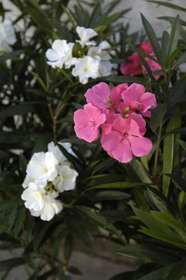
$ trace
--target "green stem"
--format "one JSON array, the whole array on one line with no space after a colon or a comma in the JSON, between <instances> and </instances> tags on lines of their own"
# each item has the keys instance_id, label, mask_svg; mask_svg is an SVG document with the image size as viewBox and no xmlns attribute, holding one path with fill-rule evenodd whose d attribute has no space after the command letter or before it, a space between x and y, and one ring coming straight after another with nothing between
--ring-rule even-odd
<instances>
[{"instance_id":1,"label":"green stem","mask_svg":"<svg viewBox=\"0 0 186 280\"><path fill-rule=\"evenodd\" d=\"M161 141L162 127L162 123L159 128L158 138L157 140L157 144L154 163L153 173L153 177L154 177L156 176L158 163L159 151Z\"/></svg>"}]
</instances>

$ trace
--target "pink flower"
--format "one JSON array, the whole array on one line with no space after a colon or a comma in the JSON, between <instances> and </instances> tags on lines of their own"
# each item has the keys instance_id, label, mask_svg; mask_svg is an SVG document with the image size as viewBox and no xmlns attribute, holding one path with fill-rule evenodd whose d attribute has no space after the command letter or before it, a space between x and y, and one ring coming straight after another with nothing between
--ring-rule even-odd
<instances>
[{"instance_id":1,"label":"pink flower","mask_svg":"<svg viewBox=\"0 0 186 280\"><path fill-rule=\"evenodd\" d=\"M103 125L103 127L101 139L101 143L104 150L113 158L123 163L130 162L134 156L141 157L149 154L152 148L152 144L150 139L146 138L141 135L140 129L136 121L131 118L125 119L118 115L113 116L113 120L112 124L107 124Z\"/></svg>"},{"instance_id":2,"label":"pink flower","mask_svg":"<svg viewBox=\"0 0 186 280\"><path fill-rule=\"evenodd\" d=\"M146 41L144 41L140 44L139 44L138 48L145 52L146 53L150 56L154 56L154 52L152 48L152 44L151 46L150 42Z\"/></svg>"},{"instance_id":3,"label":"pink flower","mask_svg":"<svg viewBox=\"0 0 186 280\"><path fill-rule=\"evenodd\" d=\"M86 141L91 142L98 139L100 130L101 130L101 144L104 150L113 158L123 163L130 162L134 156L141 157L149 154L152 148L152 144L149 138L144 137L146 130L146 122L144 118L152 116L150 110L157 107L155 95L149 92L145 92L145 89L143 85L135 83L129 86L126 84L121 84L115 87L111 88L108 84L101 82L89 89L85 95L87 103L83 109L77 110L74 114L75 130L77 137Z\"/></svg>"},{"instance_id":4,"label":"pink flower","mask_svg":"<svg viewBox=\"0 0 186 280\"><path fill-rule=\"evenodd\" d=\"M139 75L143 75L141 74L147 75L147 72L141 61L141 59L138 53L134 53L128 58L128 62L126 63L121 64L120 68L120 72L124 75L134 76ZM146 41L145 41L138 45L138 48L144 52L149 56L145 58L145 59L148 65L152 72L155 79L158 80L160 77L161 76L156 73L161 70L161 67L159 63L154 60L155 59L155 55L153 51L152 47L150 43ZM150 58L148 57L152 57L152 59Z\"/></svg>"},{"instance_id":5,"label":"pink flower","mask_svg":"<svg viewBox=\"0 0 186 280\"><path fill-rule=\"evenodd\" d=\"M149 92L145 92L145 89L143 85L135 83L131 84L126 90L122 92L123 103L120 106L120 110L123 114L127 116L132 112L140 113L144 116L146 117L150 117L151 115L150 109L154 109L157 106L156 99L155 95Z\"/></svg>"},{"instance_id":6,"label":"pink flower","mask_svg":"<svg viewBox=\"0 0 186 280\"><path fill-rule=\"evenodd\" d=\"M155 80L159 80L160 79L160 75L156 73L161 70L161 68L160 64L159 64L153 60L148 58L146 58L146 61L150 68L150 69L152 72L155 79ZM147 73L147 70L143 67L143 72L146 76Z\"/></svg>"},{"instance_id":7,"label":"pink flower","mask_svg":"<svg viewBox=\"0 0 186 280\"><path fill-rule=\"evenodd\" d=\"M128 57L128 62L126 63L122 63L120 66L120 71L123 75L132 76L137 76L142 74L142 69L140 56L136 53L132 54L132 55Z\"/></svg>"},{"instance_id":8,"label":"pink flower","mask_svg":"<svg viewBox=\"0 0 186 280\"><path fill-rule=\"evenodd\" d=\"M77 137L86 141L90 143L91 142L97 139L99 135L99 129L102 124L106 121L106 117L104 113L103 113L97 108L91 104L86 104L83 109L81 109L77 110L74 114L74 119L75 127L74 127Z\"/></svg>"},{"instance_id":9,"label":"pink flower","mask_svg":"<svg viewBox=\"0 0 186 280\"><path fill-rule=\"evenodd\" d=\"M87 103L90 103L101 110L101 111L105 112L109 110L112 110L110 111L116 110L119 105L121 101L121 94L128 86L129 85L125 83L115 87L111 89L108 84L104 83L105 82L101 82L99 83L88 90L85 94L85 96Z\"/></svg>"}]
</instances>

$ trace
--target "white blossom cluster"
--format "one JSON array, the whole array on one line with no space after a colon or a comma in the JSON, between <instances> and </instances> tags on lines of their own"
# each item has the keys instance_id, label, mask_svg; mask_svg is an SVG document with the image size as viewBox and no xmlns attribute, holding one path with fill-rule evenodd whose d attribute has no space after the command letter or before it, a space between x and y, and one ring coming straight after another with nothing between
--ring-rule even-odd
<instances>
[{"instance_id":1,"label":"white blossom cluster","mask_svg":"<svg viewBox=\"0 0 186 280\"><path fill-rule=\"evenodd\" d=\"M16 39L15 30L13 26L11 21L8 19L3 20L5 21L0 22L0 52L7 52L11 51L11 47L14 43L15 45Z\"/></svg>"},{"instance_id":2,"label":"white blossom cluster","mask_svg":"<svg viewBox=\"0 0 186 280\"><path fill-rule=\"evenodd\" d=\"M63 68L68 69L72 67L72 75L79 78L80 83L85 84L87 83L89 78L95 79L96 78L111 75L112 71L113 65L110 60L111 58L108 52L110 46L108 42L104 41L97 45L93 38L99 34L95 30L78 26L76 29L79 39L74 43L69 43L65 40L60 40L58 39L54 41L51 48L47 50L46 55L48 61L47 63L54 68Z\"/></svg>"},{"instance_id":3,"label":"white blossom cluster","mask_svg":"<svg viewBox=\"0 0 186 280\"><path fill-rule=\"evenodd\" d=\"M41 152L33 154L33 155L27 166L26 175L23 185L24 190L21 197L24 201L25 207L28 208L32 216L39 217L45 221L49 221L57 214L61 211L63 207L62 202L58 198L60 193L66 191L75 189L76 178L78 174L70 165L70 163L58 147L52 142L48 144L48 152ZM68 153L74 155L74 154L69 143L61 143Z\"/></svg>"}]
</instances>

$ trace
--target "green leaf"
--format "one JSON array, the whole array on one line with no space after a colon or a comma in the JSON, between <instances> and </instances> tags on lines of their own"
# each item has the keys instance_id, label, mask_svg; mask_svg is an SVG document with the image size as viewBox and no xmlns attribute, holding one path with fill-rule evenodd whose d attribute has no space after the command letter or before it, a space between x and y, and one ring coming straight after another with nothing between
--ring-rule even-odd
<instances>
[{"instance_id":1,"label":"green leaf","mask_svg":"<svg viewBox=\"0 0 186 280\"><path fill-rule=\"evenodd\" d=\"M178 199L178 206L181 211L185 206L186 204L186 193L183 191L182 190L179 194Z\"/></svg>"},{"instance_id":2,"label":"green leaf","mask_svg":"<svg viewBox=\"0 0 186 280\"><path fill-rule=\"evenodd\" d=\"M171 179L170 177L173 169L174 164L174 160L175 142L175 134L171 133L173 134L170 134L164 139L163 144L163 187L163 192L165 196L167 196L169 192L169 187ZM180 118L178 114L175 114L175 115L169 122L167 126L166 132L179 128L180 122Z\"/></svg>"},{"instance_id":3,"label":"green leaf","mask_svg":"<svg viewBox=\"0 0 186 280\"><path fill-rule=\"evenodd\" d=\"M147 171L139 160L135 159L136 160L133 160L130 164L134 171L137 175L141 181L143 183L148 184L152 184L152 181Z\"/></svg>"},{"instance_id":4,"label":"green leaf","mask_svg":"<svg viewBox=\"0 0 186 280\"><path fill-rule=\"evenodd\" d=\"M173 280L171 279L178 280L182 280L181 278L184 274L185 276L186 270L186 261L184 260L180 262L173 265L170 271L166 280Z\"/></svg>"},{"instance_id":5,"label":"green leaf","mask_svg":"<svg viewBox=\"0 0 186 280\"><path fill-rule=\"evenodd\" d=\"M179 219L174 218L171 214L167 212L163 212L153 211L148 212L144 210L138 209L133 206L133 210L136 214L135 218L141 221L145 226L140 229L140 232L144 233L144 234L156 239L170 244L182 249L186 250L186 239L185 235L186 233L186 229L185 227Z\"/></svg>"},{"instance_id":6,"label":"green leaf","mask_svg":"<svg viewBox=\"0 0 186 280\"><path fill-rule=\"evenodd\" d=\"M147 185L145 183L133 182L114 182L112 183L108 183L102 184L88 188L86 191L96 190L109 189L107 190L114 189L128 189L142 187Z\"/></svg>"},{"instance_id":7,"label":"green leaf","mask_svg":"<svg viewBox=\"0 0 186 280\"><path fill-rule=\"evenodd\" d=\"M144 243L146 244L130 244L122 247L118 249L119 254L126 257L126 256L133 257L141 262L146 263L152 262L160 265L167 265L171 262L175 262L177 259L178 258L174 254L171 254L169 249L163 248L154 244Z\"/></svg>"},{"instance_id":8,"label":"green leaf","mask_svg":"<svg viewBox=\"0 0 186 280\"><path fill-rule=\"evenodd\" d=\"M182 148L186 151L186 142L181 140L178 140L179 143Z\"/></svg>"},{"instance_id":9,"label":"green leaf","mask_svg":"<svg viewBox=\"0 0 186 280\"><path fill-rule=\"evenodd\" d=\"M144 84L143 83L145 82L143 78L132 77L124 76L107 76L109 77L104 77L104 79L102 78L98 79L96 79L101 81L103 80L107 82L110 82L118 84L121 83L131 83L136 82Z\"/></svg>"},{"instance_id":10,"label":"green leaf","mask_svg":"<svg viewBox=\"0 0 186 280\"><path fill-rule=\"evenodd\" d=\"M150 42L151 43L156 56L156 57L160 59L161 57L161 52L160 45L158 41L158 39L151 25L148 21L143 15L144 14L141 14L142 22L147 35Z\"/></svg>"},{"instance_id":11,"label":"green leaf","mask_svg":"<svg viewBox=\"0 0 186 280\"><path fill-rule=\"evenodd\" d=\"M129 194L119 191L100 191L98 192L93 194L91 198L92 199L96 201L116 201L125 200L129 198L130 196Z\"/></svg>"},{"instance_id":12,"label":"green leaf","mask_svg":"<svg viewBox=\"0 0 186 280\"><path fill-rule=\"evenodd\" d=\"M120 236L120 232L110 223L108 222L104 216L102 216L94 210L90 208L82 206L80 207L81 206L77 207L80 211L86 215L87 217L93 221L99 226L104 227L102 228L106 229L115 234L118 236Z\"/></svg>"},{"instance_id":13,"label":"green leaf","mask_svg":"<svg viewBox=\"0 0 186 280\"><path fill-rule=\"evenodd\" d=\"M185 8L182 6L181 6L171 3L163 1L152 0L148 0L148 2L149 2L163 6L169 8L176 10L183 11L181 12L186 12L186 8Z\"/></svg>"},{"instance_id":14,"label":"green leaf","mask_svg":"<svg viewBox=\"0 0 186 280\"><path fill-rule=\"evenodd\" d=\"M70 10L71 9L69 9L63 5L62 6L62 7L64 11L65 14L66 12L66 14L74 27L75 29L78 24L74 15Z\"/></svg>"},{"instance_id":15,"label":"green leaf","mask_svg":"<svg viewBox=\"0 0 186 280\"><path fill-rule=\"evenodd\" d=\"M161 268L150 273L149 273L146 275L138 279L141 280L168 280L168 278L173 269L175 269L175 264L171 265L170 265L166 267ZM181 278L171 278L175 280L179 280Z\"/></svg>"},{"instance_id":16,"label":"green leaf","mask_svg":"<svg viewBox=\"0 0 186 280\"><path fill-rule=\"evenodd\" d=\"M186 52L184 52L179 58L176 63L177 68L180 64L185 63L186 63Z\"/></svg>"},{"instance_id":17,"label":"green leaf","mask_svg":"<svg viewBox=\"0 0 186 280\"><path fill-rule=\"evenodd\" d=\"M153 111L152 116L150 122L150 126L152 130L152 131L156 133L157 129L162 125L165 120L164 120L167 108L166 104L159 104L157 108L154 110Z\"/></svg>"},{"instance_id":18,"label":"green leaf","mask_svg":"<svg viewBox=\"0 0 186 280\"><path fill-rule=\"evenodd\" d=\"M162 35L161 50L161 60L163 64L165 64L167 60L169 48L169 46L168 42L170 41L170 37L168 32L166 31L164 31Z\"/></svg>"},{"instance_id":19,"label":"green leaf","mask_svg":"<svg viewBox=\"0 0 186 280\"><path fill-rule=\"evenodd\" d=\"M170 264L164 267L162 267L157 269L157 266L156 266L152 264L147 264L140 267L140 268L133 272L126 272L119 275L111 278L111 280L181 280L181 278L185 273L185 260L182 261Z\"/></svg>"},{"instance_id":20,"label":"green leaf","mask_svg":"<svg viewBox=\"0 0 186 280\"><path fill-rule=\"evenodd\" d=\"M30 14L30 15L35 23L40 29L44 31L48 34L52 35L53 33L53 27L49 19L46 14L41 8L37 1L32 0L30 1L26 1L25 9L28 14Z\"/></svg>"},{"instance_id":21,"label":"green leaf","mask_svg":"<svg viewBox=\"0 0 186 280\"><path fill-rule=\"evenodd\" d=\"M175 17L165 16L160 16L162 17L158 17L158 19L168 21L169 23L173 23L175 19ZM186 21L183 21L181 18L180 20L180 24L184 26L186 26Z\"/></svg>"},{"instance_id":22,"label":"green leaf","mask_svg":"<svg viewBox=\"0 0 186 280\"><path fill-rule=\"evenodd\" d=\"M98 32L102 33L108 29L108 27L111 27L113 23L114 22L115 22L121 18L132 9L129 8L127 9L122 10L120 9L119 11L112 14L111 15L107 14L102 14L97 21L95 27L94 27L97 32L100 33Z\"/></svg>"},{"instance_id":23,"label":"green leaf","mask_svg":"<svg viewBox=\"0 0 186 280\"><path fill-rule=\"evenodd\" d=\"M7 271L5 270L14 269L12 268L20 266L24 264L25 264L26 260L24 258L20 257L15 257L17 258L13 258L2 261L0 261L0 272Z\"/></svg>"},{"instance_id":24,"label":"green leaf","mask_svg":"<svg viewBox=\"0 0 186 280\"><path fill-rule=\"evenodd\" d=\"M178 43L178 41L180 37L180 33L181 29L180 24L179 16L177 16L172 24L172 27L170 35L170 39L168 43L168 54L170 54L170 55L176 50Z\"/></svg>"}]
</instances>

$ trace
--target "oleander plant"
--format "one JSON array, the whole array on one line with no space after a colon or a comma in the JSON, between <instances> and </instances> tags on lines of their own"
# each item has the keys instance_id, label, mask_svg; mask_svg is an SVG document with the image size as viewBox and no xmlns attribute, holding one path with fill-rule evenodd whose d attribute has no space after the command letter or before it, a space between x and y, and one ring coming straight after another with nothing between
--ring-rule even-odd
<instances>
[{"instance_id":1,"label":"oleander plant","mask_svg":"<svg viewBox=\"0 0 186 280\"><path fill-rule=\"evenodd\" d=\"M0 256L10 251L9 257L0 259L0 279L8 279L9 274L18 267L24 267L27 272L26 280L59 279L70 280L82 273L78 267L74 267L70 258L76 250L86 249L90 254L96 250L98 255L97 241L110 242L112 249L109 253L113 258L119 256L124 265L126 257L133 261L133 271L119 273L108 280L186 280L186 28L186 23L179 13L186 15L186 7L175 5L175 1L155 0L145 0L153 6L158 5L177 11L177 17L161 17L160 20L167 21L169 28L160 34L155 31L149 20L141 13L143 29L133 33L130 30L130 10L124 0L76 0L10 0L14 11L0 4ZM123 9L116 9L119 4Z\"/></svg>"}]
</instances>

